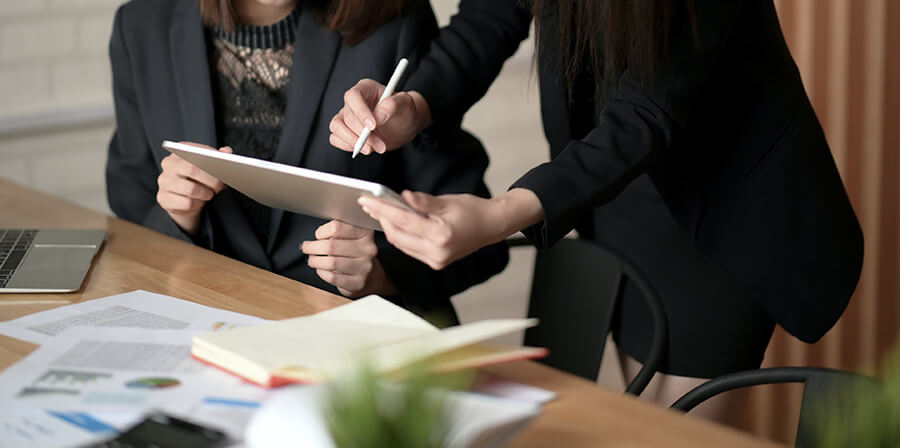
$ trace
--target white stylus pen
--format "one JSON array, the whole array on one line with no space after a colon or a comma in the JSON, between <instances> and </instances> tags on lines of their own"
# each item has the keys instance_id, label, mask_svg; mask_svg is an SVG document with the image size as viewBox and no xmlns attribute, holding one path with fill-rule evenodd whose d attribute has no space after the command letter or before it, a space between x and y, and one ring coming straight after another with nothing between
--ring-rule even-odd
<instances>
[{"instance_id":1,"label":"white stylus pen","mask_svg":"<svg viewBox=\"0 0 900 448\"><path fill-rule=\"evenodd\" d=\"M376 106L386 98L392 95L408 64L408 60L406 58L402 58L399 62L385 88ZM361 133L354 147L352 158L354 158L358 155L365 144L372 130L366 127Z\"/></svg>"}]
</instances>

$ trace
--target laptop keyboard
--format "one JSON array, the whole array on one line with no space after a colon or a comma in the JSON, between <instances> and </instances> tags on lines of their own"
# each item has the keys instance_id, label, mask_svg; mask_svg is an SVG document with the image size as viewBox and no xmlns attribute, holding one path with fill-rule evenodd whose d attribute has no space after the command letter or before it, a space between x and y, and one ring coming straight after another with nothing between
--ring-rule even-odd
<instances>
[{"instance_id":1,"label":"laptop keyboard","mask_svg":"<svg viewBox=\"0 0 900 448\"><path fill-rule=\"evenodd\" d=\"M0 288L5 287L11 277L20 264L32 243L38 231L34 229L0 229Z\"/></svg>"}]
</instances>

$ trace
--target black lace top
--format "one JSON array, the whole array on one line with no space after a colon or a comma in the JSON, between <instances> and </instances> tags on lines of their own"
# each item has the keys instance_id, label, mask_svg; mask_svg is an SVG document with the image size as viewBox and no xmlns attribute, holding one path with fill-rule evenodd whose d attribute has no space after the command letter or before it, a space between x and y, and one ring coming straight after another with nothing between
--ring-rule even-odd
<instances>
[{"instance_id":1,"label":"black lace top","mask_svg":"<svg viewBox=\"0 0 900 448\"><path fill-rule=\"evenodd\" d=\"M274 25L262 26L238 25L234 32L227 33L215 27L208 30L210 65L213 69L212 82L215 101L216 127L220 144L231 146L235 153L266 160L272 159L278 146L283 124L286 101L286 91L289 83L293 56L296 25L299 13L298 8L288 16ZM242 210L247 215L263 244L268 240L271 210L239 193L235 192Z\"/></svg>"}]
</instances>

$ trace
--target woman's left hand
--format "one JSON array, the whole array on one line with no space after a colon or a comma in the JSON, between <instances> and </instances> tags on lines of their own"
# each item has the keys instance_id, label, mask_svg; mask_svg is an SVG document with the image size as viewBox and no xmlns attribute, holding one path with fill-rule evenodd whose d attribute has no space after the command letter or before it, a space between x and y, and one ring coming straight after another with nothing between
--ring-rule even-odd
<instances>
[{"instance_id":1,"label":"woman's left hand","mask_svg":"<svg viewBox=\"0 0 900 448\"><path fill-rule=\"evenodd\" d=\"M308 257L308 265L315 269L320 278L337 287L340 293L348 297L356 297L369 294L391 295L397 292L396 287L388 277L376 257L378 250L374 240L374 231L353 226L340 221L334 220L319 227L315 232L316 241L304 241L300 248Z\"/></svg>"}]
</instances>

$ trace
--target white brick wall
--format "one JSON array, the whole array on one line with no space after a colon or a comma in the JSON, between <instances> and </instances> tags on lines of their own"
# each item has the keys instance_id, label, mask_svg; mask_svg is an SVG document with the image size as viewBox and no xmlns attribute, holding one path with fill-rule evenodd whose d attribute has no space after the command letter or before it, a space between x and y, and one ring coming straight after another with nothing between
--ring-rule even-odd
<instances>
[{"instance_id":1,"label":"white brick wall","mask_svg":"<svg viewBox=\"0 0 900 448\"><path fill-rule=\"evenodd\" d=\"M123 0L0 0L0 82L0 119L41 110L51 110L64 106L111 104L110 82L107 49L114 11Z\"/></svg>"},{"instance_id":2,"label":"white brick wall","mask_svg":"<svg viewBox=\"0 0 900 448\"><path fill-rule=\"evenodd\" d=\"M111 109L110 77L107 49L114 11L123 0L0 0L0 123L20 122L23 117L30 117L30 121L40 121L42 116L51 116L63 109L69 110L68 116L78 117L82 110ZM79 203L102 212L108 212L103 175L107 144L114 124L109 121L77 128L47 129L40 132L17 132L10 135L0 135L0 176Z\"/></svg>"},{"instance_id":3,"label":"white brick wall","mask_svg":"<svg viewBox=\"0 0 900 448\"><path fill-rule=\"evenodd\" d=\"M60 105L85 105L111 102L110 92L111 76L108 66L108 58L93 56L77 60L65 59L52 64L51 73L51 90L54 101Z\"/></svg>"},{"instance_id":4,"label":"white brick wall","mask_svg":"<svg viewBox=\"0 0 900 448\"><path fill-rule=\"evenodd\" d=\"M92 54L99 48L105 55L111 33L111 28L115 11L114 9L110 9L93 13L82 18L78 24L78 47L80 51Z\"/></svg>"},{"instance_id":5,"label":"white brick wall","mask_svg":"<svg viewBox=\"0 0 900 448\"><path fill-rule=\"evenodd\" d=\"M49 67L42 64L5 64L0 67L0 104L5 105L0 107L15 107L11 105L29 105L47 103L51 98Z\"/></svg>"},{"instance_id":6,"label":"white brick wall","mask_svg":"<svg viewBox=\"0 0 900 448\"><path fill-rule=\"evenodd\" d=\"M5 18L14 18L24 16L34 15L44 10L46 2L45 0L30 0L24 1L6 0L0 3L0 17Z\"/></svg>"},{"instance_id":7,"label":"white brick wall","mask_svg":"<svg viewBox=\"0 0 900 448\"><path fill-rule=\"evenodd\" d=\"M75 48L76 36L76 23L67 18L25 18L13 23L4 24L0 37L1 44L0 49L0 60L3 64L40 60L64 56L72 53Z\"/></svg>"},{"instance_id":8,"label":"white brick wall","mask_svg":"<svg viewBox=\"0 0 900 448\"><path fill-rule=\"evenodd\" d=\"M0 137L0 177L64 198L104 213L109 213L106 199L104 175L106 156L106 148L112 132L112 122L75 129L64 129L53 132L47 132Z\"/></svg>"}]
</instances>

